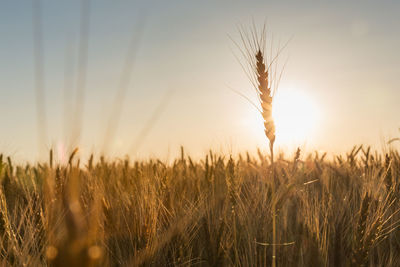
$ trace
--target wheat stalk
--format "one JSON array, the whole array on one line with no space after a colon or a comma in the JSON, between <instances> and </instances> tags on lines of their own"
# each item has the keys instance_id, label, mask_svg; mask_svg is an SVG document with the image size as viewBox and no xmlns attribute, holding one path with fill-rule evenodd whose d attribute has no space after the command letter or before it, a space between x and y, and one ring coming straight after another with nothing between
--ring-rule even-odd
<instances>
[{"instance_id":1,"label":"wheat stalk","mask_svg":"<svg viewBox=\"0 0 400 267\"><path fill-rule=\"evenodd\" d=\"M259 47L256 56L255 54L256 62L256 69L258 85L258 91L260 99L262 110L262 114L264 122L264 128L265 134L269 141L270 155L271 156L272 174L273 179L272 182L272 195L274 199L275 193L275 182L274 175L275 177L274 168L274 157L273 148L275 140L275 126L274 121L272 115L272 101L271 90L269 86L269 75L268 70L265 66L263 53L261 51ZM275 202L273 198L272 201L272 255L272 267L276 267L276 207Z\"/></svg>"},{"instance_id":2,"label":"wheat stalk","mask_svg":"<svg viewBox=\"0 0 400 267\"><path fill-rule=\"evenodd\" d=\"M269 64L265 63L268 61L265 53L266 41L266 29L265 24L259 33L253 22L253 26L249 32L240 27L239 31L244 48L239 50L246 59L248 64L246 69L242 64L242 66L253 85L256 90L258 100L261 106L260 112L264 122L264 131L266 136L269 141L270 156L271 160L272 180L272 208L271 206L272 214L272 266L276 267L276 216L275 185L274 156L275 130L275 125L272 114L273 96L279 82L276 76L276 72L271 76L270 68L276 61L279 51L275 57L271 58Z\"/></svg>"}]
</instances>

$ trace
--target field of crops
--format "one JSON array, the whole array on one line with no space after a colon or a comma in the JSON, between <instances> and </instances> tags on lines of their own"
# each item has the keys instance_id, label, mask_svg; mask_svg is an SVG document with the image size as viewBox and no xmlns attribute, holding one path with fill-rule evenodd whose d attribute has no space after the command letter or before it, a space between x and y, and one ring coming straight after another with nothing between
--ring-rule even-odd
<instances>
[{"instance_id":1,"label":"field of crops","mask_svg":"<svg viewBox=\"0 0 400 267\"><path fill-rule=\"evenodd\" d=\"M51 152L49 162L35 165L14 166L11 159L2 156L0 160L0 265L5 266L37 266L51 264L55 266L223 266L269 266L271 262L272 205L276 206L276 260L278 266L399 266L400 262L399 203L400 154L394 150L386 154L374 153L367 148L356 147L345 156L328 159L319 154L304 155L299 151L294 155L277 155L273 166L267 156L260 153L256 158L246 155L231 157L210 153L202 160L193 160L182 151L180 158L169 164L153 159L141 162L125 160L108 161L91 157L87 163L80 162L73 153L67 165L55 164ZM274 183L275 195L270 191Z\"/></svg>"}]
</instances>

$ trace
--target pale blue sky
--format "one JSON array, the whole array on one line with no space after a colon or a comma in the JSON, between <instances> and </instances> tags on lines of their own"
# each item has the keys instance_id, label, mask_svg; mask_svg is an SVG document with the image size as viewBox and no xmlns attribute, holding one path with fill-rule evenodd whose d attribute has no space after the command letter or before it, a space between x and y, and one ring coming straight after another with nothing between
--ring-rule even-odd
<instances>
[{"instance_id":1,"label":"pale blue sky","mask_svg":"<svg viewBox=\"0 0 400 267\"><path fill-rule=\"evenodd\" d=\"M237 25L250 26L253 20L260 26L267 18L267 25L275 43L291 40L280 58L287 62L279 90L288 92L300 90L315 102L321 115L318 128L300 145L329 152L342 152L357 144L381 145L383 139L400 134L397 130L400 125L400 52L400 2L394 1L99 1L91 0L88 64L82 135L80 146L83 154L93 152L100 153L103 146L107 125L132 34L136 33L139 24L142 31L130 83L121 111L121 117L108 153L117 156L143 156L154 155L164 157L174 154L182 144L193 154L202 154L210 148L227 153L248 150L252 151L258 146L264 146L265 139L262 132L256 127L258 115L248 102L233 92L232 88L254 99L249 81L234 56L238 52L229 36L239 41ZM32 5L30 1L2 0L0 4L0 108L1 119L0 151L22 160L36 159L38 153L34 79ZM76 64L79 39L80 1L49 1L42 1L46 106L48 139L45 147L59 147L66 142L71 130L64 122L64 91L66 58ZM135 143L166 92L172 92L169 101L140 144L139 149L134 149Z\"/></svg>"}]
</instances>

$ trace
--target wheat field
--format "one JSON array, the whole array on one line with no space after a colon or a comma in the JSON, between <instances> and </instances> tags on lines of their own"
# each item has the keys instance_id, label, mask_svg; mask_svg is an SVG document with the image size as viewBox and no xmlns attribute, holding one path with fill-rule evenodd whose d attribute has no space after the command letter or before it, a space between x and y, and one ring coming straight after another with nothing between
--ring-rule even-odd
<instances>
[{"instance_id":1,"label":"wheat field","mask_svg":"<svg viewBox=\"0 0 400 267\"><path fill-rule=\"evenodd\" d=\"M393 8L381 9L377 4L362 16L348 10L364 10L368 5L344 3L340 9L334 4L318 5L292 2L290 11L279 4L265 3L207 4L172 4L106 3L84 0L57 6L47 1L35 0L29 9L8 2L1 29L6 45L0 45L4 66L2 105L6 128L0 142L0 266L44 266L67 267L124 266L264 266L345 267L400 266L400 151L392 143L400 142L400 138L392 138L380 152L372 148L376 144L359 138L368 132L368 138L386 125L397 123L397 82L398 65L395 61L396 34L398 15ZM226 42L217 39L239 14L255 11L261 16L268 10L288 38L294 33L299 35L290 80L283 88L293 97L276 97L285 65L282 52L289 42L283 44L267 30L266 22L258 29L254 20L249 27L239 26L230 43L238 49L232 52L248 84L234 77L239 75L224 53ZM162 151L164 145L186 144L176 158L167 161L155 156L139 160L140 148L148 136L151 142L142 152ZM336 155L318 152L306 152L297 147L314 140L318 151L333 151L322 146L329 143L340 151L351 140L362 140L346 153ZM218 153L206 137L225 141L232 136L239 140L240 153ZM39 156L29 163L12 154L14 143L21 142L22 154L33 154L34 149L24 146L36 144ZM259 112L251 114L220 86L230 87ZM176 90L177 97L154 135L149 135ZM203 156L192 158L190 144L213 148ZM61 58L61 40L65 37L65 58ZM36 115L37 141L31 140ZM258 153L242 153L260 145ZM261 133L263 142L257 144L256 131ZM163 87L169 88L157 106ZM59 107L63 106L63 118L57 117ZM37 114L30 116L29 101ZM95 153L85 157L91 144ZM7 76L14 73L15 87ZM308 94L315 97L315 101L305 101ZM297 129L281 127L297 123ZM284 135L300 141L290 146L291 139ZM105 127L96 129L95 120ZM62 131L55 124L61 121ZM130 156L117 158L125 152ZM285 151L295 148L294 154ZM372 18L379 13L386 16ZM115 67L122 61L122 69Z\"/></svg>"},{"instance_id":2,"label":"wheat field","mask_svg":"<svg viewBox=\"0 0 400 267\"><path fill-rule=\"evenodd\" d=\"M396 151L381 154L361 146L353 149L344 157L340 156L330 159L318 154L302 155L299 149L294 156L277 155L275 162L275 180L272 176L270 160L260 152L258 159L249 155L229 156L218 155L210 151L202 160L193 160L181 150L181 157L168 165L157 159L142 161L91 159L83 164L73 153L67 165L55 164L51 152L49 161L32 166L26 165L14 166L11 159L0 156L0 265L5 266L256 266L269 266L271 259L272 204L276 206L276 261L278 266L400 266L399 199L400 154ZM273 180L276 192L272 198L271 190Z\"/></svg>"}]
</instances>

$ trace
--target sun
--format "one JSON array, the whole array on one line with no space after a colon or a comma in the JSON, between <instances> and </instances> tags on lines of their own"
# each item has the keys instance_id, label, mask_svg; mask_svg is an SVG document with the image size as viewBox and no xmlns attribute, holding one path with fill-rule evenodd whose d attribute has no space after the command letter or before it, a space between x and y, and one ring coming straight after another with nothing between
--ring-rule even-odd
<instances>
[{"instance_id":1,"label":"sun","mask_svg":"<svg viewBox=\"0 0 400 267\"><path fill-rule=\"evenodd\" d=\"M299 146L310 140L313 136L317 127L318 121L320 118L320 111L311 97L301 90L282 88L276 92L273 101L273 109L272 114L275 122L276 130L276 142L278 145Z\"/></svg>"}]
</instances>

